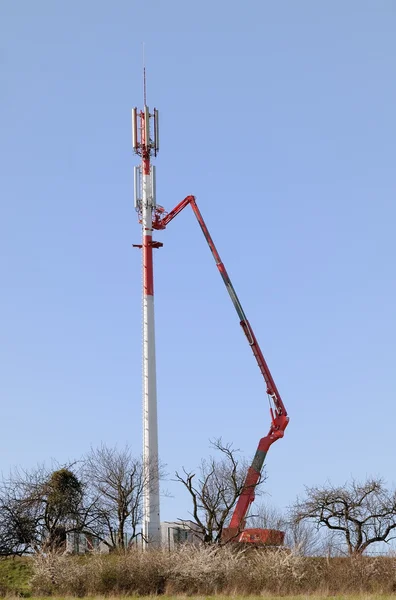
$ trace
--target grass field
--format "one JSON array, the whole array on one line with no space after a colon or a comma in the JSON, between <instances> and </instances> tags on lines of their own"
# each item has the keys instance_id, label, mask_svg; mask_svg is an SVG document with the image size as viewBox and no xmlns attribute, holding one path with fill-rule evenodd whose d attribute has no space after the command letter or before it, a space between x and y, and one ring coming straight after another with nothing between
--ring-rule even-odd
<instances>
[{"instance_id":1,"label":"grass field","mask_svg":"<svg viewBox=\"0 0 396 600\"><path fill-rule=\"evenodd\" d=\"M32 574L31 561L29 558L0 559L0 596L4 595L27 596L30 592L29 580Z\"/></svg>"}]
</instances>

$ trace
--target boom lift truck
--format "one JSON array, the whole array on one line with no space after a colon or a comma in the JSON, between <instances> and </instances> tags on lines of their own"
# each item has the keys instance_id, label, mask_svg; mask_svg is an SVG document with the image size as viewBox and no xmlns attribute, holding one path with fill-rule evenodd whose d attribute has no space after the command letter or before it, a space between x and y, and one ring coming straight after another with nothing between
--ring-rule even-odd
<instances>
[{"instance_id":1,"label":"boom lift truck","mask_svg":"<svg viewBox=\"0 0 396 600\"><path fill-rule=\"evenodd\" d=\"M267 452L272 444L283 436L289 421L286 409L258 343L256 338L233 287L224 265L211 237L198 207L194 196L189 195L167 214L162 207L157 205L153 217L153 229L163 230L186 206L190 205L196 217L210 249L224 283L238 315L241 326L254 355L265 382L270 405L271 424L268 434L260 440L255 455L247 473L242 492L238 500L230 521L229 527L223 530L222 540L277 546L283 544L284 532L275 530L255 528L245 528L249 508L255 497L255 489L260 480L262 470ZM151 242L155 248L163 245L158 242Z\"/></svg>"}]
</instances>

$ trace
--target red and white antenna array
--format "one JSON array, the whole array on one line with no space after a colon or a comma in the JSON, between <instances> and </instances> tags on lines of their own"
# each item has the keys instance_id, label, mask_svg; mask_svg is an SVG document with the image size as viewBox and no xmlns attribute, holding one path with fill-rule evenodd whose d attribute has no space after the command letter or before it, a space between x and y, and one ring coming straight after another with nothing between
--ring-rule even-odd
<instances>
[{"instance_id":1,"label":"red and white antenna array","mask_svg":"<svg viewBox=\"0 0 396 600\"><path fill-rule=\"evenodd\" d=\"M134 187L135 205L142 228L142 245L136 245L142 249L143 275L143 450L144 472L143 529L144 546L160 545L161 541L159 480L157 404L154 305L153 249L163 245L152 240L152 230L153 214L156 209L156 187L155 166L151 164L151 157L157 155L159 148L159 125L158 112L155 108L151 114L146 102L146 76L144 67L144 110L132 109L132 143L134 152L141 157L141 164L134 167Z\"/></svg>"}]
</instances>

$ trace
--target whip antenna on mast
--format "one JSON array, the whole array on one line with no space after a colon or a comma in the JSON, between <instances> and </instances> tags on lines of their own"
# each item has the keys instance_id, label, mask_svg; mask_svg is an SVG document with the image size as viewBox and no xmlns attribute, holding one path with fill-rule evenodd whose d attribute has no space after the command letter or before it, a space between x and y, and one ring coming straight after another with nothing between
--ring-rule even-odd
<instances>
[{"instance_id":1,"label":"whip antenna on mast","mask_svg":"<svg viewBox=\"0 0 396 600\"><path fill-rule=\"evenodd\" d=\"M146 106L146 76L145 57L145 45L144 41L142 45L143 47L143 88L144 102L144 106Z\"/></svg>"}]
</instances>

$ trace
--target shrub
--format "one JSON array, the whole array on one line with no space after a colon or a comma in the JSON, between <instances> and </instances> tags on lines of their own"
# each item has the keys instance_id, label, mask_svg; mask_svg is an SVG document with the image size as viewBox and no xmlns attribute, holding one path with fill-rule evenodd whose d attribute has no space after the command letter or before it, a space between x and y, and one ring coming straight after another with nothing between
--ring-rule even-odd
<instances>
[{"instance_id":1,"label":"shrub","mask_svg":"<svg viewBox=\"0 0 396 600\"><path fill-rule=\"evenodd\" d=\"M145 552L135 550L125 553L105 555L98 554L84 557L49 555L45 557L37 556L34 560L34 572L32 587L34 593L42 595L82 596L89 595L137 595L142 596L163 594L203 595L228 594L248 595L274 594L278 595L313 594L330 595L360 593L393 593L396 589L396 559L389 557L328 558L320 557L302 557L284 549L272 551L255 549L241 549L231 545L224 547L196 547L187 545L172 552L153 550Z\"/></svg>"}]
</instances>

